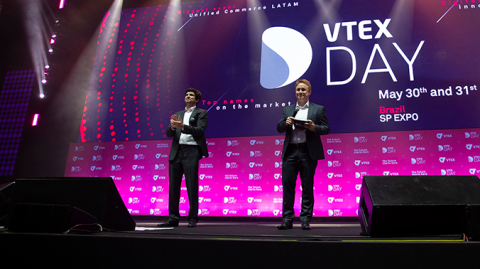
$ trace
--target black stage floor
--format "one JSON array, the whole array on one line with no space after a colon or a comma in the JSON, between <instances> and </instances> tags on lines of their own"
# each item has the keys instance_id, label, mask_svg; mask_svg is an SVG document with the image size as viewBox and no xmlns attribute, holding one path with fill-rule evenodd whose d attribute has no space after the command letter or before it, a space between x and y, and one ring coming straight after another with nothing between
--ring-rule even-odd
<instances>
[{"instance_id":1,"label":"black stage floor","mask_svg":"<svg viewBox=\"0 0 480 269\"><path fill-rule=\"evenodd\" d=\"M480 244L476 241L465 242L460 235L373 238L360 235L362 229L357 221L328 222L322 221L312 222L312 230L307 231L301 230L298 222L292 230L280 231L275 227L280 222L262 221L201 221L196 228L189 228L185 222L172 229L159 229L155 226L164 220L137 220L137 230L128 232L103 232L92 234L58 234L16 233L0 230L0 252L2 256L2 268L20 268L45 265L51 268L188 268L283 268L296 266L322 268L345 268L349 267L366 268L455 268L461 266L479 266L477 255L480 251Z\"/></svg>"},{"instance_id":2,"label":"black stage floor","mask_svg":"<svg viewBox=\"0 0 480 269\"><path fill-rule=\"evenodd\" d=\"M312 230L302 230L299 223L295 223L293 229L280 231L275 227L282 222L242 222L220 221L203 221L199 222L196 228L187 227L187 222L180 223L179 227L163 229L155 226L162 222L148 221L137 221L137 227L135 233L139 232L156 236L172 238L180 236L188 236L192 238L201 238L207 240L213 240L219 238L259 240L281 240L285 239L294 240L340 240L351 239L353 240L365 238L360 235L361 229L359 222L328 223L322 222L312 222Z\"/></svg>"}]
</instances>

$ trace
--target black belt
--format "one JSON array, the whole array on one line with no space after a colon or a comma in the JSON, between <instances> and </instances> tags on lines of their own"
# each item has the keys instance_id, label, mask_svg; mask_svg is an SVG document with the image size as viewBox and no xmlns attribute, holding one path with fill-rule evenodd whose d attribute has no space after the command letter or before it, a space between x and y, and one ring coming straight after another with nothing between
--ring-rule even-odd
<instances>
[{"instance_id":1,"label":"black belt","mask_svg":"<svg viewBox=\"0 0 480 269\"><path fill-rule=\"evenodd\" d=\"M198 145L192 145L180 144L178 148L179 149L186 149L196 147L198 147Z\"/></svg>"},{"instance_id":2,"label":"black belt","mask_svg":"<svg viewBox=\"0 0 480 269\"><path fill-rule=\"evenodd\" d=\"M289 142L288 147L297 148L305 148L307 147L307 143L300 143L296 144L292 143L290 143Z\"/></svg>"}]
</instances>

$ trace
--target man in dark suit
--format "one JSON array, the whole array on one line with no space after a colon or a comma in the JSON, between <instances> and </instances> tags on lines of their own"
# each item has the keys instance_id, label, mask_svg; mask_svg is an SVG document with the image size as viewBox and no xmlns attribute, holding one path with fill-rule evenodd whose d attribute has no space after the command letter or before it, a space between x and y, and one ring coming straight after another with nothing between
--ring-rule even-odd
<instances>
[{"instance_id":1,"label":"man in dark suit","mask_svg":"<svg viewBox=\"0 0 480 269\"><path fill-rule=\"evenodd\" d=\"M277 126L277 131L280 133L286 132L282 156L283 161L282 168L283 200L283 223L276 227L281 230L291 229L293 227L295 186L298 173L300 173L302 192L302 206L300 215L300 219L302 223L302 229L307 230L311 229L310 222L312 218L314 202L313 189L314 176L318 161L325 158L320 135L325 135L329 133L330 129L324 107L313 103L308 102L311 94L311 85L309 80L301 79L296 82L296 93L297 103L284 108L282 117Z\"/></svg>"},{"instance_id":2,"label":"man in dark suit","mask_svg":"<svg viewBox=\"0 0 480 269\"><path fill-rule=\"evenodd\" d=\"M208 111L195 107L201 99L201 92L190 87L185 94L185 100L186 106L185 110L180 111L171 116L170 124L167 130L167 136L173 138L169 159L169 219L164 223L157 225L160 227L174 227L178 226L180 217L179 210L180 188L182 177L184 173L189 201L188 227L196 227L198 220L198 177L199 161L203 156L208 158L208 153L206 139L204 133L208 123Z\"/></svg>"}]
</instances>

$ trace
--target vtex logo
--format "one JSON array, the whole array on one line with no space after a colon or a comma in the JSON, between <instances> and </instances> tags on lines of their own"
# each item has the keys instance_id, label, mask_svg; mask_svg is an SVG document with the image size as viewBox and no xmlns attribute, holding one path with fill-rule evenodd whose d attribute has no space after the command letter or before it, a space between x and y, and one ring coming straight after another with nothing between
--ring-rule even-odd
<instances>
[{"instance_id":1,"label":"vtex logo","mask_svg":"<svg viewBox=\"0 0 480 269\"><path fill-rule=\"evenodd\" d=\"M250 140L250 144L253 145L255 145L256 140Z\"/></svg>"},{"instance_id":2,"label":"vtex logo","mask_svg":"<svg viewBox=\"0 0 480 269\"><path fill-rule=\"evenodd\" d=\"M255 209L251 210L253 209L248 209L247 211L247 215L252 216L250 215L255 216L259 216L260 214L259 210L257 209Z\"/></svg>"},{"instance_id":3,"label":"vtex logo","mask_svg":"<svg viewBox=\"0 0 480 269\"><path fill-rule=\"evenodd\" d=\"M262 35L261 67L260 74L260 84L267 89L273 89L285 86L299 79L308 69L311 63L313 55L310 43L304 35L297 31L286 27L272 27L265 30Z\"/></svg>"}]
</instances>

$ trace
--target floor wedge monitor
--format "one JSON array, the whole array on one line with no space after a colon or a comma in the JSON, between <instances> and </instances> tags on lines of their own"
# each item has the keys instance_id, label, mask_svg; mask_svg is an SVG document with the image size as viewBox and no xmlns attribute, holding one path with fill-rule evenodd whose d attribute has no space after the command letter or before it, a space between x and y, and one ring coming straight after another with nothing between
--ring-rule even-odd
<instances>
[{"instance_id":1,"label":"floor wedge monitor","mask_svg":"<svg viewBox=\"0 0 480 269\"><path fill-rule=\"evenodd\" d=\"M358 213L363 235L369 235L373 237L388 236L427 235L466 234L473 231L478 231L479 221L472 219L480 209L480 179L476 176L364 176L361 191ZM469 235L478 237L478 233Z\"/></svg>"},{"instance_id":2,"label":"floor wedge monitor","mask_svg":"<svg viewBox=\"0 0 480 269\"><path fill-rule=\"evenodd\" d=\"M129 231L135 229L135 223L124 204L112 179L108 177L98 178L84 178L65 177L61 178L23 178L15 180L15 186L8 211L5 228L8 228L16 206L18 204L68 205L79 209L91 215L97 219L99 224L105 229L120 231Z\"/></svg>"}]
</instances>

